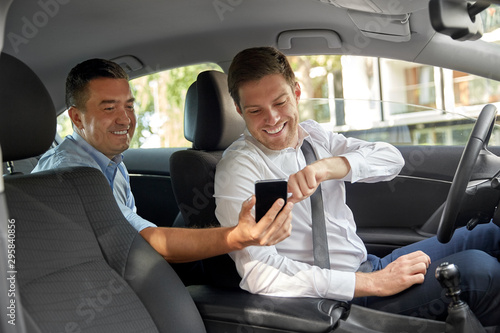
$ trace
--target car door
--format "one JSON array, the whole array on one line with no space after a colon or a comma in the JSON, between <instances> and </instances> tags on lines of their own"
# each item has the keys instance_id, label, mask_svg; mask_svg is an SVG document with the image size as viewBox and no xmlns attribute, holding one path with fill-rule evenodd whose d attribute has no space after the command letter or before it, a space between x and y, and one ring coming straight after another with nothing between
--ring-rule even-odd
<instances>
[{"instance_id":1,"label":"car door","mask_svg":"<svg viewBox=\"0 0 500 333\"><path fill-rule=\"evenodd\" d=\"M129 172L131 187L135 200L138 214L142 217L154 223L159 226L164 226L168 227L173 226L179 213L179 211L172 188L170 173L170 166L169 162L171 154L176 151L187 148L156 148L142 149L138 148L136 149L130 149L124 152L124 161Z\"/></svg>"},{"instance_id":2,"label":"car door","mask_svg":"<svg viewBox=\"0 0 500 333\"><path fill-rule=\"evenodd\" d=\"M464 149L463 146L414 146L398 146L405 161L405 165L399 175L391 181L371 184L363 183L346 184L347 192L347 203L353 211L358 228L358 233L365 243L369 252L378 255L385 255L395 248L409 244L432 236L436 234L445 202L457 167ZM489 150L498 156L500 152L500 147L489 147Z\"/></svg>"}]
</instances>

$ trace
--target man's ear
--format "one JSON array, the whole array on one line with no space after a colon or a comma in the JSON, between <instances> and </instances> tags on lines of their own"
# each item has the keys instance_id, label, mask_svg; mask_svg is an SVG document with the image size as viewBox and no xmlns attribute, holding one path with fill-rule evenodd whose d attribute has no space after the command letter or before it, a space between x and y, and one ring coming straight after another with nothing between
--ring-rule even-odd
<instances>
[{"instance_id":1,"label":"man's ear","mask_svg":"<svg viewBox=\"0 0 500 333\"><path fill-rule=\"evenodd\" d=\"M241 115L239 116L243 116L243 114L238 104L235 102L234 104L238 113Z\"/></svg>"},{"instance_id":2,"label":"man's ear","mask_svg":"<svg viewBox=\"0 0 500 333\"><path fill-rule=\"evenodd\" d=\"M68 114L73 124L73 127L76 129L82 129L83 125L82 117L81 112L77 107L73 106L68 109Z\"/></svg>"},{"instance_id":3,"label":"man's ear","mask_svg":"<svg viewBox=\"0 0 500 333\"><path fill-rule=\"evenodd\" d=\"M296 102L298 103L300 99L301 93L301 88L299 83L297 82L295 83L294 94L296 98Z\"/></svg>"}]
</instances>

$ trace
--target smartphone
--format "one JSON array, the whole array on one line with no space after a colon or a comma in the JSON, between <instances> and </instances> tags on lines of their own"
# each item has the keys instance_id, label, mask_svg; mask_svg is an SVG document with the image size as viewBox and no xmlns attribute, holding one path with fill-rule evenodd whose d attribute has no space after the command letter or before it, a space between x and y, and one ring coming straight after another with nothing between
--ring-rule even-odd
<instances>
[{"instance_id":1,"label":"smartphone","mask_svg":"<svg viewBox=\"0 0 500 333\"><path fill-rule=\"evenodd\" d=\"M284 179L270 179L268 180L259 180L255 182L255 191L256 199L255 218L258 223L262 217L263 217L272 206L278 198L284 199L286 204L287 198L287 181Z\"/></svg>"}]
</instances>

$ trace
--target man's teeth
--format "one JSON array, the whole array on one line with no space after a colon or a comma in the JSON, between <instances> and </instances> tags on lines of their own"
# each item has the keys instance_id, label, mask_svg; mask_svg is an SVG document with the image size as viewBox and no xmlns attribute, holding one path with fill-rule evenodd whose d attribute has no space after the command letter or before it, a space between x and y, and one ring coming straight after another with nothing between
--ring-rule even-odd
<instances>
[{"instance_id":1,"label":"man's teeth","mask_svg":"<svg viewBox=\"0 0 500 333\"><path fill-rule=\"evenodd\" d=\"M127 134L128 130L124 130L122 131L118 131L112 132L113 134L122 135Z\"/></svg>"},{"instance_id":2,"label":"man's teeth","mask_svg":"<svg viewBox=\"0 0 500 333\"><path fill-rule=\"evenodd\" d=\"M269 129L265 131L270 134L275 134L279 132L283 129L284 125L283 123L280 127L273 129Z\"/></svg>"}]
</instances>

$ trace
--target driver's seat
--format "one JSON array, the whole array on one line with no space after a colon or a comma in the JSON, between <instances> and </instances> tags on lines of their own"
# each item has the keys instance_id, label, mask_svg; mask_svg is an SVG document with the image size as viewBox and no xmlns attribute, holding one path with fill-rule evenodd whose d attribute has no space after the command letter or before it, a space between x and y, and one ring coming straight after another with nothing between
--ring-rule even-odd
<instances>
[{"instance_id":1,"label":"driver's seat","mask_svg":"<svg viewBox=\"0 0 500 333\"><path fill-rule=\"evenodd\" d=\"M204 324L194 303L182 283L168 263L148 244L123 216L117 205L107 180L99 170L91 168L65 168L26 175L4 177L9 228L15 231L15 267L10 268L15 276L18 318L25 317L27 332L205 332ZM43 153L51 144L55 134L55 110L49 94L35 73L19 60L7 54L0 54L0 141L4 161L27 158Z\"/></svg>"},{"instance_id":2,"label":"driver's seat","mask_svg":"<svg viewBox=\"0 0 500 333\"><path fill-rule=\"evenodd\" d=\"M197 77L196 81L191 84L186 95L184 121L184 134L186 139L192 142L192 148L178 151L172 154L170 160L170 167L173 189L180 211L187 226L201 228L220 226L215 214L214 181L216 166L220 160L225 149L243 133L245 126L243 119L239 116L227 89L227 74L213 70L208 70L200 73ZM237 287L241 279L237 273L233 260L227 255L222 255L203 260L206 282L212 285Z\"/></svg>"}]
</instances>

